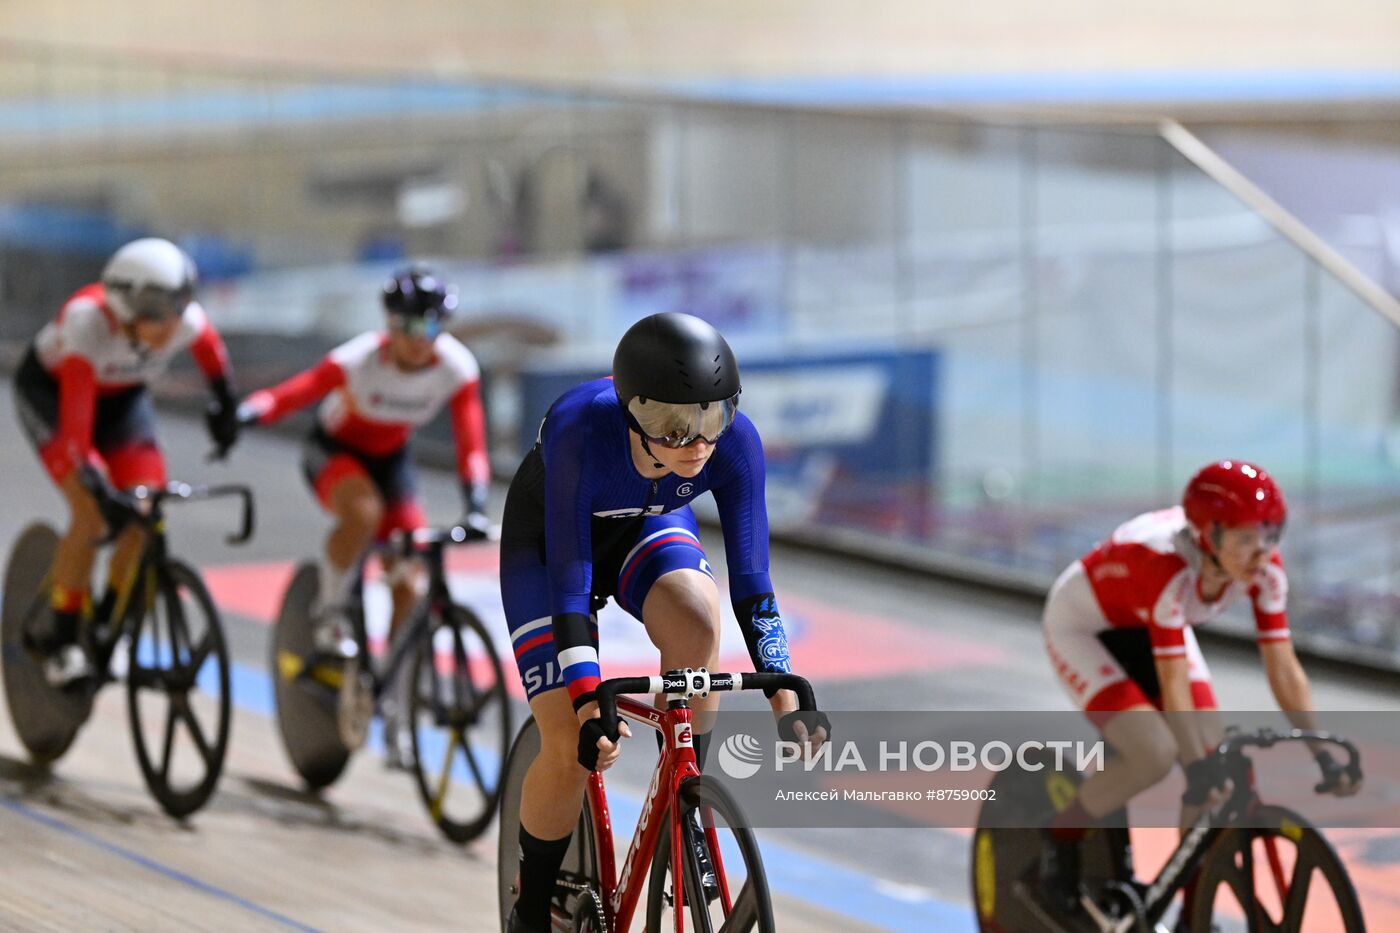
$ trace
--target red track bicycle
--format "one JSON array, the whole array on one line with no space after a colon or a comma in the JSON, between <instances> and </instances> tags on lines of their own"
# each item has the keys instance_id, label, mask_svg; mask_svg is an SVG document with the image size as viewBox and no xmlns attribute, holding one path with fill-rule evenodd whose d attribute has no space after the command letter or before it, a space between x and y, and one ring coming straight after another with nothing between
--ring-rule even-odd
<instances>
[{"instance_id":1,"label":"red track bicycle","mask_svg":"<svg viewBox=\"0 0 1400 933\"><path fill-rule=\"evenodd\" d=\"M664 742L630 846L618 875L612 823L601 773L591 774L579 823L573 835L552 906L553 929L607 933L629 929L643 894L642 875L648 875L645 929L654 933L670 928L683 933L687 915L698 933L755 931L769 933L775 929L771 900L757 843L730 794L712 778L700 774L693 746L690 699L721 690L790 689L798 694L801 711L816 711L813 693L806 679L790 674L731 674L685 669L653 676L605 680L596 690L604 722L616 723L619 717L661 732ZM533 718L524 725L510 752L504 781L498 867L502 926L518 895L516 843L524 775L539 751L540 735ZM669 702L663 711L626 695L665 694Z\"/></svg>"}]
</instances>

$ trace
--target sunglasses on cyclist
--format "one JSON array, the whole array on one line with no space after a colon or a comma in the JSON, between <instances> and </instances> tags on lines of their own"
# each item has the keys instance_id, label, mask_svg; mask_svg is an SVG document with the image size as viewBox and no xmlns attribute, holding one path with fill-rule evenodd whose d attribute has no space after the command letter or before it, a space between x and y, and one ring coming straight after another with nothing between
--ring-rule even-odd
<instances>
[{"instance_id":1,"label":"sunglasses on cyclist","mask_svg":"<svg viewBox=\"0 0 1400 933\"><path fill-rule=\"evenodd\" d=\"M639 431L649 442L671 449L683 448L701 439L713 445L733 422L737 409L739 395L721 401L694 403L669 403L635 397L627 401L627 409Z\"/></svg>"},{"instance_id":2,"label":"sunglasses on cyclist","mask_svg":"<svg viewBox=\"0 0 1400 933\"><path fill-rule=\"evenodd\" d=\"M389 323L391 329L410 338L430 340L435 339L442 331L441 320L435 316L426 315L422 316L411 316L396 314L390 314Z\"/></svg>"},{"instance_id":3,"label":"sunglasses on cyclist","mask_svg":"<svg viewBox=\"0 0 1400 933\"><path fill-rule=\"evenodd\" d=\"M194 297L194 286L187 286L174 290L149 286L129 291L126 298L134 320L155 323L166 323L182 315Z\"/></svg>"}]
</instances>

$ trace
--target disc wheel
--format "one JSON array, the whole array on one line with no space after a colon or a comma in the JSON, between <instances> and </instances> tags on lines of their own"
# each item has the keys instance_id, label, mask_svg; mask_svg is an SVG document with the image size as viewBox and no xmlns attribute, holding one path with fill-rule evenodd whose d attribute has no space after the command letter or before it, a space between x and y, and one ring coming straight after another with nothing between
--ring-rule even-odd
<instances>
[{"instance_id":1,"label":"disc wheel","mask_svg":"<svg viewBox=\"0 0 1400 933\"><path fill-rule=\"evenodd\" d=\"M985 933L1028 933L1050 929L1028 897L1026 881L1036 871L1043 842L1042 826L1048 814L1067 805L1076 793L1078 776L1048 768L1036 772L1011 769L999 773L990 786L995 798L983 805L972 844L971 881L979 929ZM1088 832L1081 844L1081 878L1090 890L1132 879L1128 834L1121 817L1105 821L1114 824ZM1078 930L1074 925L1057 918L1063 929Z\"/></svg>"},{"instance_id":2,"label":"disc wheel","mask_svg":"<svg viewBox=\"0 0 1400 933\"><path fill-rule=\"evenodd\" d=\"M501 784L497 866L500 920L503 930L518 896L520 805L525 775L539 753L541 741L539 729L531 716L521 728L507 757ZM586 922L591 903L585 903L593 896L601 896L601 876L588 796L561 867L553 905L556 918L568 918Z\"/></svg>"},{"instance_id":3,"label":"disc wheel","mask_svg":"<svg viewBox=\"0 0 1400 933\"><path fill-rule=\"evenodd\" d=\"M1362 933L1366 927L1354 886L1340 858L1320 833L1297 814L1282 807L1262 806L1249 818L1255 828L1235 827L1223 833L1207 854L1200 870L1190 913L1192 930L1245 931L1263 933L1304 933L1318 929Z\"/></svg>"},{"instance_id":4,"label":"disc wheel","mask_svg":"<svg viewBox=\"0 0 1400 933\"><path fill-rule=\"evenodd\" d=\"M756 838L729 793L710 777L702 776L684 781L679 790L682 842L681 851L683 908L695 933L744 933L748 931L772 933L775 929L771 898ZM662 831L651 867L647 901L647 930L664 930L675 926L674 865L669 811L662 818ZM708 892L702 884L701 850L713 879Z\"/></svg>"},{"instance_id":5,"label":"disc wheel","mask_svg":"<svg viewBox=\"0 0 1400 933\"><path fill-rule=\"evenodd\" d=\"M227 751L231 724L230 660L218 613L201 578L192 568L175 560L148 570L144 611L133 615L135 624L130 633L127 679L128 708L135 753L145 784L165 812L174 818L185 818L205 805L217 787Z\"/></svg>"},{"instance_id":6,"label":"disc wheel","mask_svg":"<svg viewBox=\"0 0 1400 933\"><path fill-rule=\"evenodd\" d=\"M502 776L511 738L511 711L501 662L483 622L466 608L449 604L431 627L413 656L408 711L414 755L414 772L420 795L434 822L448 839L461 845L481 835L490 824L500 796Z\"/></svg>"},{"instance_id":7,"label":"disc wheel","mask_svg":"<svg viewBox=\"0 0 1400 933\"><path fill-rule=\"evenodd\" d=\"M43 674L44 655L33 647L32 633L48 622L49 602L46 583L60 536L48 525L32 524L20 535L11 551L4 578L3 604L0 608L0 642L3 646L3 678L10 720L34 763L46 766L64 755L90 714L94 687L79 684L65 689L52 687Z\"/></svg>"},{"instance_id":8,"label":"disc wheel","mask_svg":"<svg viewBox=\"0 0 1400 933\"><path fill-rule=\"evenodd\" d=\"M289 760L308 788L314 791L330 786L343 772L353 751L340 739L337 713L339 690L346 665L342 662L317 660L319 656L314 650L312 608L319 589L318 572L315 564L305 563L298 567L285 593L274 630L271 649L271 667L279 732Z\"/></svg>"}]
</instances>

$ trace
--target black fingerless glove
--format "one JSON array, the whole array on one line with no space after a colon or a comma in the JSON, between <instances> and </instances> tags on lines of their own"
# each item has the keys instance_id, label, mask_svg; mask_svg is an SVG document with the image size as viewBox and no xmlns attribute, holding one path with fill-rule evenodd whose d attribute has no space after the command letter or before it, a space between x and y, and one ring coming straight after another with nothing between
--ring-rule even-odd
<instances>
[{"instance_id":1,"label":"black fingerless glove","mask_svg":"<svg viewBox=\"0 0 1400 933\"><path fill-rule=\"evenodd\" d=\"M599 738L605 737L614 743L618 741L620 732L615 726L610 734L604 727L601 717L595 717L586 721L581 725L579 733L578 761L585 769L591 772L597 770L599 751L597 744Z\"/></svg>"},{"instance_id":2,"label":"black fingerless glove","mask_svg":"<svg viewBox=\"0 0 1400 933\"><path fill-rule=\"evenodd\" d=\"M794 727L797 722L801 722L806 728L808 737L813 736L819 727L825 731L827 739L831 739L832 729L828 716L823 712L815 710L809 711L800 711L788 712L778 719L778 731L780 739L786 742L797 743L801 741L797 735Z\"/></svg>"},{"instance_id":3,"label":"black fingerless glove","mask_svg":"<svg viewBox=\"0 0 1400 933\"><path fill-rule=\"evenodd\" d=\"M1186 788L1181 798L1184 805L1191 806L1199 806L1208 799L1212 791L1224 783L1224 776L1219 758L1213 754L1209 754L1205 757L1192 762L1185 766Z\"/></svg>"}]
</instances>

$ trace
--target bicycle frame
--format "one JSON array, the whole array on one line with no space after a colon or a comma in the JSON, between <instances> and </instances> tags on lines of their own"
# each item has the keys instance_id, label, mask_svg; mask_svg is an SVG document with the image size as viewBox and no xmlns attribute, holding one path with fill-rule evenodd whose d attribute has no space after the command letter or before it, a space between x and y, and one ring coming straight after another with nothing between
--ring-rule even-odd
<instances>
[{"instance_id":1,"label":"bicycle frame","mask_svg":"<svg viewBox=\"0 0 1400 933\"><path fill-rule=\"evenodd\" d=\"M147 511L132 511L130 526L141 530L140 549L117 590L116 599L109 618L92 621L108 627L100 642L91 628L85 635L95 668L103 682L111 680L110 662L121 637L132 617L132 601L143 585L148 609L159 584L155 574L170 560L163 503L167 498L183 501L235 496L242 500L242 514L239 531L227 537L228 544L242 544L252 536L253 512L251 489L241 485L224 485L209 487L197 487L177 482L158 489L137 486L132 495L139 501L150 503Z\"/></svg>"},{"instance_id":2,"label":"bicycle frame","mask_svg":"<svg viewBox=\"0 0 1400 933\"><path fill-rule=\"evenodd\" d=\"M1183 836L1166 864L1143 894L1143 915L1154 925L1165 915L1177 893L1189 885L1210 849L1225 832L1250 815L1261 803L1257 791L1252 760L1241 751L1248 745L1267 748L1280 742L1309 739L1337 744L1349 752L1347 772L1359 777L1359 760L1354 746L1339 737L1324 733L1295 730L1284 734L1265 732L1257 736L1227 737L1214 754L1221 756L1233 788L1228 796L1201 814ZM1131 933L1138 921L1134 915L1115 920L1107 916L1090 897L1082 901L1091 918L1104 933ZM1275 840L1265 836L1264 842L1267 859L1279 893L1286 900L1288 888Z\"/></svg>"},{"instance_id":3,"label":"bicycle frame","mask_svg":"<svg viewBox=\"0 0 1400 933\"><path fill-rule=\"evenodd\" d=\"M612 823L608 809L602 774L595 772L590 776L586 790L590 806L605 916L610 930L629 928L644 889L646 874L661 838L662 821L652 818L658 811L670 813L665 828L669 831L673 866L680 864L682 829L678 802L681 783L700 774L693 746L691 708L682 700L673 700L664 711L625 696L616 698L619 716L662 733L665 746L652 777L638 824L620 873L617 877ZM683 871L672 870L677 933L683 933ZM724 878L717 845L710 841L718 879ZM728 900L728 891L721 880L723 897Z\"/></svg>"}]
</instances>

